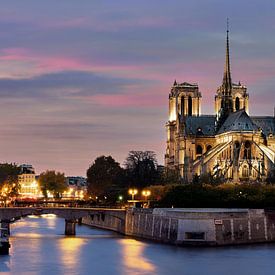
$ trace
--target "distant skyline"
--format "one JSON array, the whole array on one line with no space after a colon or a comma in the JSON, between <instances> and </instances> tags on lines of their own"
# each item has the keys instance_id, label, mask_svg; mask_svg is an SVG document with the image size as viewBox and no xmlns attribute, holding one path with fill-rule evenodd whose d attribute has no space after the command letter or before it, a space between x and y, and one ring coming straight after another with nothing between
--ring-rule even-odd
<instances>
[{"instance_id":1,"label":"distant skyline","mask_svg":"<svg viewBox=\"0 0 275 275\"><path fill-rule=\"evenodd\" d=\"M156 152L159 163L163 164L166 139L164 126L168 118L168 94L175 79L179 82L197 82L202 94L202 114L214 114L214 98L217 87L221 84L225 57L226 17L230 22L230 48L232 82L246 84L250 97L250 115L273 115L274 106L275 68L275 1L240 0L224 1L220 0L168 1L161 0L143 1L60 0L56 1L51 0L43 1L31 0L25 1L13 0L1 3L0 22L0 162L28 163L33 165L38 173L48 169L55 169L69 175L85 175L88 166L100 155L111 155L122 164L130 150L152 150Z\"/></svg>"}]
</instances>

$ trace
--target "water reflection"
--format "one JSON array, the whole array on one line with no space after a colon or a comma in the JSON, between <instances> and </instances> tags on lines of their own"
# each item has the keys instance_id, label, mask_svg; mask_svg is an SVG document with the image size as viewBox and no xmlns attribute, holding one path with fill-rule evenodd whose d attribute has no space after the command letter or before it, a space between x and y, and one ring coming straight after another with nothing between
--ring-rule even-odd
<instances>
[{"instance_id":1,"label":"water reflection","mask_svg":"<svg viewBox=\"0 0 275 275\"><path fill-rule=\"evenodd\" d=\"M79 265L79 260L81 257L82 247L86 242L85 240L81 238L71 237L65 237L63 238L58 240L57 247L58 245L60 258L63 265L70 270L78 269L77 268L78 263Z\"/></svg>"},{"instance_id":2,"label":"water reflection","mask_svg":"<svg viewBox=\"0 0 275 275\"><path fill-rule=\"evenodd\" d=\"M47 223L47 228L52 229L54 229L56 226L56 220L57 216L53 214L42 214L41 217L46 219Z\"/></svg>"},{"instance_id":3,"label":"water reflection","mask_svg":"<svg viewBox=\"0 0 275 275\"><path fill-rule=\"evenodd\" d=\"M125 238L112 232L99 230L82 225L76 228L77 237L64 237L64 219L51 216L41 217L27 217L12 224L11 248L10 256L0 256L0 274L13 274L40 275L61 274L80 275L84 274L115 275L144 275L148 274L165 275L198 275L205 274L218 275L222 274L229 275L233 274L252 275L264 274L269 275L274 275L275 245L268 245L210 248L179 248Z\"/></svg>"},{"instance_id":4,"label":"water reflection","mask_svg":"<svg viewBox=\"0 0 275 275\"><path fill-rule=\"evenodd\" d=\"M0 271L1 273L5 272L9 272L10 270L10 256L5 256L1 255L0 258Z\"/></svg>"},{"instance_id":5,"label":"water reflection","mask_svg":"<svg viewBox=\"0 0 275 275\"><path fill-rule=\"evenodd\" d=\"M147 244L142 242L131 239L122 239L118 241L121 246L122 253L123 259L123 264L125 267L126 274L154 274L156 271L156 267L149 259L145 257L144 252L144 251L147 246Z\"/></svg>"}]
</instances>

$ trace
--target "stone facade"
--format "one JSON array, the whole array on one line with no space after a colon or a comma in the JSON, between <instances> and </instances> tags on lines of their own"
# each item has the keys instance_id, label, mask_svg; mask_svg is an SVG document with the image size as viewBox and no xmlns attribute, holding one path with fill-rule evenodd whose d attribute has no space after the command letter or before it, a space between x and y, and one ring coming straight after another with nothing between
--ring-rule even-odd
<instances>
[{"instance_id":1,"label":"stone facade","mask_svg":"<svg viewBox=\"0 0 275 275\"><path fill-rule=\"evenodd\" d=\"M201 115L201 95L198 85L185 82L181 83L174 82L169 95L169 119L166 125L167 139L165 159L165 164L166 168L178 170L182 180L185 182L191 182L195 175L210 174L214 177L220 177L226 179L234 180L235 182L252 180L257 181L264 180L268 177L274 175L275 151L275 117L261 116L249 116L249 97L246 86L242 85L241 83L235 84L231 81L231 77L229 57L229 40L227 31L226 56L225 68L222 85L217 90L215 98L215 115Z\"/></svg>"}]
</instances>

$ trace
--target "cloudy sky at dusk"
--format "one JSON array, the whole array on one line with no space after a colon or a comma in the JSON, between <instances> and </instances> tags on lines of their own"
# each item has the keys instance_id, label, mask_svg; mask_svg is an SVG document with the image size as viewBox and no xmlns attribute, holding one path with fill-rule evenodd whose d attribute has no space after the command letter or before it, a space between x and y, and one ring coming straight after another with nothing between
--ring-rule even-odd
<instances>
[{"instance_id":1,"label":"cloudy sky at dusk","mask_svg":"<svg viewBox=\"0 0 275 275\"><path fill-rule=\"evenodd\" d=\"M233 0L229 1L215 0L188 1L178 0L152 0L148 1L110 0L57 0L40 1L36 0L1 1L0 23L0 162L32 163L38 172L53 168L69 175L84 175L90 163L100 154L111 155L122 164L129 150L154 150L157 154L158 160L162 165L165 146L165 123L167 119L169 90L175 78L180 82L198 82L203 98L202 112L208 114L213 114L214 105L213 100L216 89L221 83L224 65L226 17L230 17L230 42L232 79L236 82L240 81L247 86L250 96L250 114L259 115L273 115L275 80L275 0Z\"/></svg>"}]
</instances>

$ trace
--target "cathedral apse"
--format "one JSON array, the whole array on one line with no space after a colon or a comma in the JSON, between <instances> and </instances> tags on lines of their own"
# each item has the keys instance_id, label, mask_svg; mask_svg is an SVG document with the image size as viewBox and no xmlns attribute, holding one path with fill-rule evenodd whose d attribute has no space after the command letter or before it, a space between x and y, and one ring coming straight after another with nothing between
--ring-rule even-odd
<instances>
[{"instance_id":1,"label":"cathedral apse","mask_svg":"<svg viewBox=\"0 0 275 275\"><path fill-rule=\"evenodd\" d=\"M269 176L274 176L275 162L275 116L249 116L249 96L246 86L239 82L234 84L231 79L229 45L229 32L227 28L225 62L222 85L218 87L215 97L215 114L211 115L201 115L201 100L202 96L198 84L185 82L179 83L175 80L171 88L169 96L169 118L166 124L167 140L166 146L165 163L166 168L173 169L178 171L183 182L192 182L195 175L211 174L213 177L217 177L235 182L250 181L265 181Z\"/></svg>"}]
</instances>

